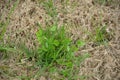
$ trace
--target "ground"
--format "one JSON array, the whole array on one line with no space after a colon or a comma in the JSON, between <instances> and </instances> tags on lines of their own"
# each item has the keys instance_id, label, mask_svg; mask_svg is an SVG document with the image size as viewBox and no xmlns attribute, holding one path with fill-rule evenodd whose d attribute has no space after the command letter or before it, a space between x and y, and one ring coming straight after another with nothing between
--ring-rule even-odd
<instances>
[{"instance_id":1,"label":"ground","mask_svg":"<svg viewBox=\"0 0 120 80\"><path fill-rule=\"evenodd\" d=\"M85 46L81 48L76 52L76 56L82 55L85 53L89 53L90 57L84 60L79 68L79 73L78 75L82 76L86 76L88 77L84 80L120 80L120 27L120 1L118 0L113 0L113 2L109 2L104 4L97 2L97 0L68 0L68 3L64 4L63 6L62 1L63 0L55 0L54 2L57 9L57 15L59 26L64 25L62 24L66 25L68 31L71 35L71 37L74 41L80 39L86 41L86 45ZM15 8L15 9L10 16L10 21L8 25L3 39L3 43L6 44L10 44L10 46L14 46L15 48L19 47L22 43L26 45L29 49L33 49L33 50L38 46L36 36L36 32L37 32L39 28L36 24L39 23L41 24L43 28L46 27L47 21L50 26L53 22L53 18L48 15L47 12L42 4L42 0L39 3L39 0L20 0ZM19 80L17 76L31 76L36 73L39 68L38 67L32 68L31 65L33 65L31 62L26 60L26 57L22 57L25 55L20 55L19 51L17 56L11 52L7 52L7 55L10 57L6 59L2 59L2 57L5 53L1 52L0 55L0 80ZM11 0L10 2L7 0L6 1L2 0L0 2L0 19L1 23L6 21L9 14L9 12L16 0ZM106 30L106 34L110 33L110 35L106 36L107 40L108 40L107 44L96 45L96 44L93 39L94 35L95 33L96 35L96 28L104 26L105 25L107 26ZM61 80L60 78L51 79L51 76L47 76L47 78L45 77L47 75L43 76L35 76L29 80ZM19 79L22 80L27 80L25 79ZM38 77L38 79L35 78Z\"/></svg>"}]
</instances>

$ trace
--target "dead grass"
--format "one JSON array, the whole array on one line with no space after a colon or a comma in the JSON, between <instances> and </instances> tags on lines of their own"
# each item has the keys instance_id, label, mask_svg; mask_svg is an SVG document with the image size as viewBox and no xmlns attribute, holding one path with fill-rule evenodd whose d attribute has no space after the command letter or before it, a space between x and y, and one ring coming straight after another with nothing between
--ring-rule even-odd
<instances>
[{"instance_id":1,"label":"dead grass","mask_svg":"<svg viewBox=\"0 0 120 80\"><path fill-rule=\"evenodd\" d=\"M120 1L118 0L114 0L114 3L109 5L99 5L98 3L94 3L93 0L77 0L77 4L74 0L70 0L69 4L68 4L64 6L61 4L59 0L56 0L56 5L58 13L59 25L65 24L69 30L71 34L71 36L74 40L81 39L85 40L87 43L85 47L79 50L76 54L77 56L86 53L88 53L92 56L81 63L80 72L78 75L82 75L87 76L86 80L119 80L120 78L120 27ZM52 24L52 23L51 17L49 17L46 13L46 12L42 6L32 0L25 0L27 1L21 0L19 4L10 18L10 23L7 29L6 33L4 37L4 44L9 44L14 43L14 47L19 47L21 43L25 44L29 49L35 49L37 45L37 43L35 35L38 28L36 25L37 22L41 24L44 28L46 25L46 20L51 22L51 23L48 24ZM1 60L0 63L0 80L7 80L9 79L14 80L18 80L18 77L14 77L17 76L25 75L28 77L32 76L35 79L31 78L30 80L36 80L36 76L32 74L37 74L37 72L38 68L32 68L31 65L34 65L30 62L25 60L25 57L20 58L23 55L15 57L17 56L10 57L8 60ZM100 46L95 46L94 42L91 40L90 33L94 34L96 27L104 25L104 24L107 25L107 31L111 33L111 38L107 45L107 46L102 45ZM14 0L10 3L1 0L0 3L0 17L2 14L0 21L5 21L7 16L10 9L10 7L6 7L5 8L5 4L9 4L9 6L11 6L14 1ZM40 79L38 80L46 80L43 76L38 78ZM73 6L72 5L73 1L77 5ZM1 73L1 69L2 71L4 73ZM10 73L8 74L6 76L6 73ZM13 53L8 53L11 54L15 54ZM58 80L60 79L55 79Z\"/></svg>"}]
</instances>

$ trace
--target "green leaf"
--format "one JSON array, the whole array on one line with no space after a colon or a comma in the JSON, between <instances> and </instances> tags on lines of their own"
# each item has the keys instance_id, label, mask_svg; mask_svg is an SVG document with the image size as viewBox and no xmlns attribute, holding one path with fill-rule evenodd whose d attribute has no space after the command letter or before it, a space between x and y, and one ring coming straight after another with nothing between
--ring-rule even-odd
<instances>
[{"instance_id":1,"label":"green leaf","mask_svg":"<svg viewBox=\"0 0 120 80\"><path fill-rule=\"evenodd\" d=\"M71 46L71 51L74 52L78 50L78 48L74 45Z\"/></svg>"},{"instance_id":2,"label":"green leaf","mask_svg":"<svg viewBox=\"0 0 120 80\"><path fill-rule=\"evenodd\" d=\"M70 46L67 46L67 51L70 51Z\"/></svg>"},{"instance_id":3,"label":"green leaf","mask_svg":"<svg viewBox=\"0 0 120 80\"><path fill-rule=\"evenodd\" d=\"M43 38L42 39L43 35L42 37L43 31L41 29L36 33L37 39L39 40L40 44L41 42Z\"/></svg>"},{"instance_id":4,"label":"green leaf","mask_svg":"<svg viewBox=\"0 0 120 80\"><path fill-rule=\"evenodd\" d=\"M58 40L54 40L54 45L57 46L59 45L59 41Z\"/></svg>"},{"instance_id":5,"label":"green leaf","mask_svg":"<svg viewBox=\"0 0 120 80\"><path fill-rule=\"evenodd\" d=\"M37 33L38 36L42 36L43 32L42 30L39 30Z\"/></svg>"},{"instance_id":6,"label":"green leaf","mask_svg":"<svg viewBox=\"0 0 120 80\"><path fill-rule=\"evenodd\" d=\"M54 26L49 30L54 31L56 31L57 27L55 26Z\"/></svg>"},{"instance_id":7,"label":"green leaf","mask_svg":"<svg viewBox=\"0 0 120 80\"><path fill-rule=\"evenodd\" d=\"M85 42L81 40L78 40L77 42L77 46L80 47L85 45Z\"/></svg>"}]
</instances>

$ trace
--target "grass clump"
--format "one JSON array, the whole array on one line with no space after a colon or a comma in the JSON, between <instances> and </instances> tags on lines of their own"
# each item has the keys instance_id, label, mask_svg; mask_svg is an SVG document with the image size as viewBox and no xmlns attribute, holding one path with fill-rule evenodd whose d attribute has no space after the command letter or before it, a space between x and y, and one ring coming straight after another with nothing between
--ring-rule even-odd
<instances>
[{"instance_id":1,"label":"grass clump","mask_svg":"<svg viewBox=\"0 0 120 80\"><path fill-rule=\"evenodd\" d=\"M71 39L67 37L69 36L66 35L65 28L63 27L57 28L57 26L55 25L52 26L44 30L41 28L37 33L37 38L41 46L39 48L37 56L39 63L43 64L47 64L56 63L59 61L57 60L64 59L69 59L74 58L74 53L78 48L77 49L77 44L73 44Z\"/></svg>"},{"instance_id":2,"label":"grass clump","mask_svg":"<svg viewBox=\"0 0 120 80\"><path fill-rule=\"evenodd\" d=\"M96 30L96 34L95 38L96 42L99 42L100 43L105 41L106 40L105 37L105 27L101 28L97 28Z\"/></svg>"},{"instance_id":3,"label":"grass clump","mask_svg":"<svg viewBox=\"0 0 120 80\"><path fill-rule=\"evenodd\" d=\"M81 57L79 57L79 60L76 56L75 58L75 53L79 48L79 47L84 45L85 44L82 40L81 42L80 40L75 43L73 43L71 38L69 38L65 30L65 27L63 26L62 25L59 29L57 25L53 25L45 29L40 28L39 30L36 34L38 41L40 45L38 49L38 51L35 56L36 56L36 60L37 64L44 68L45 67L49 67L48 71L49 70L50 71L52 70L53 72L57 70L59 74L61 74L64 78L64 80L66 76L67 77L72 78L77 71L73 68L78 65L79 65L81 59L82 61L85 60ZM59 69L60 67L64 67L60 69Z\"/></svg>"},{"instance_id":4,"label":"grass clump","mask_svg":"<svg viewBox=\"0 0 120 80\"><path fill-rule=\"evenodd\" d=\"M110 36L110 32L109 34L106 30L106 26L102 26L104 27L97 27L96 29L96 33L94 37L94 42L98 44L98 45L102 44L106 44L110 39L109 40Z\"/></svg>"}]
</instances>

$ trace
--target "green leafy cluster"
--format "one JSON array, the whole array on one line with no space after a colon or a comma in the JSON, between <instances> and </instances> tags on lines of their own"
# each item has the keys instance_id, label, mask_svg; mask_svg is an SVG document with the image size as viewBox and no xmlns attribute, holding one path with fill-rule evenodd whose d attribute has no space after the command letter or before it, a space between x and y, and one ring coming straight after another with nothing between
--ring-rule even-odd
<instances>
[{"instance_id":1,"label":"green leafy cluster","mask_svg":"<svg viewBox=\"0 0 120 80\"><path fill-rule=\"evenodd\" d=\"M77 67L81 65L79 64L89 56L88 54L83 55L85 56L75 57L75 53L79 48L80 47L86 44L85 43L85 42L81 40L79 40L74 43L73 43L72 39L68 36L65 30L65 28L66 27L62 26L58 28L58 26L57 25L53 25L49 27L48 27L45 29L40 28L38 32L36 34L39 44L39 47L37 53L35 54L37 65L38 65L44 68L46 67L46 69L50 72L55 72L53 71L57 72L56 71L61 75L64 76L61 78L66 79L64 78L71 79L75 79L79 77L77 75L77 77L75 76L79 73L75 70L75 66ZM60 67L64 67L62 68L60 70Z\"/></svg>"},{"instance_id":2,"label":"green leafy cluster","mask_svg":"<svg viewBox=\"0 0 120 80\"><path fill-rule=\"evenodd\" d=\"M39 63L43 64L47 64L56 63L59 61L57 60L64 59L69 59L74 58L74 53L78 48L79 45L80 45L82 44L78 41L79 44L75 44L72 43L72 41L66 34L64 26L59 28L58 29L56 25L52 25L54 26L48 27L48 28L44 30L41 28L40 29L37 33L37 38L39 42L40 45L37 56Z\"/></svg>"}]
</instances>

